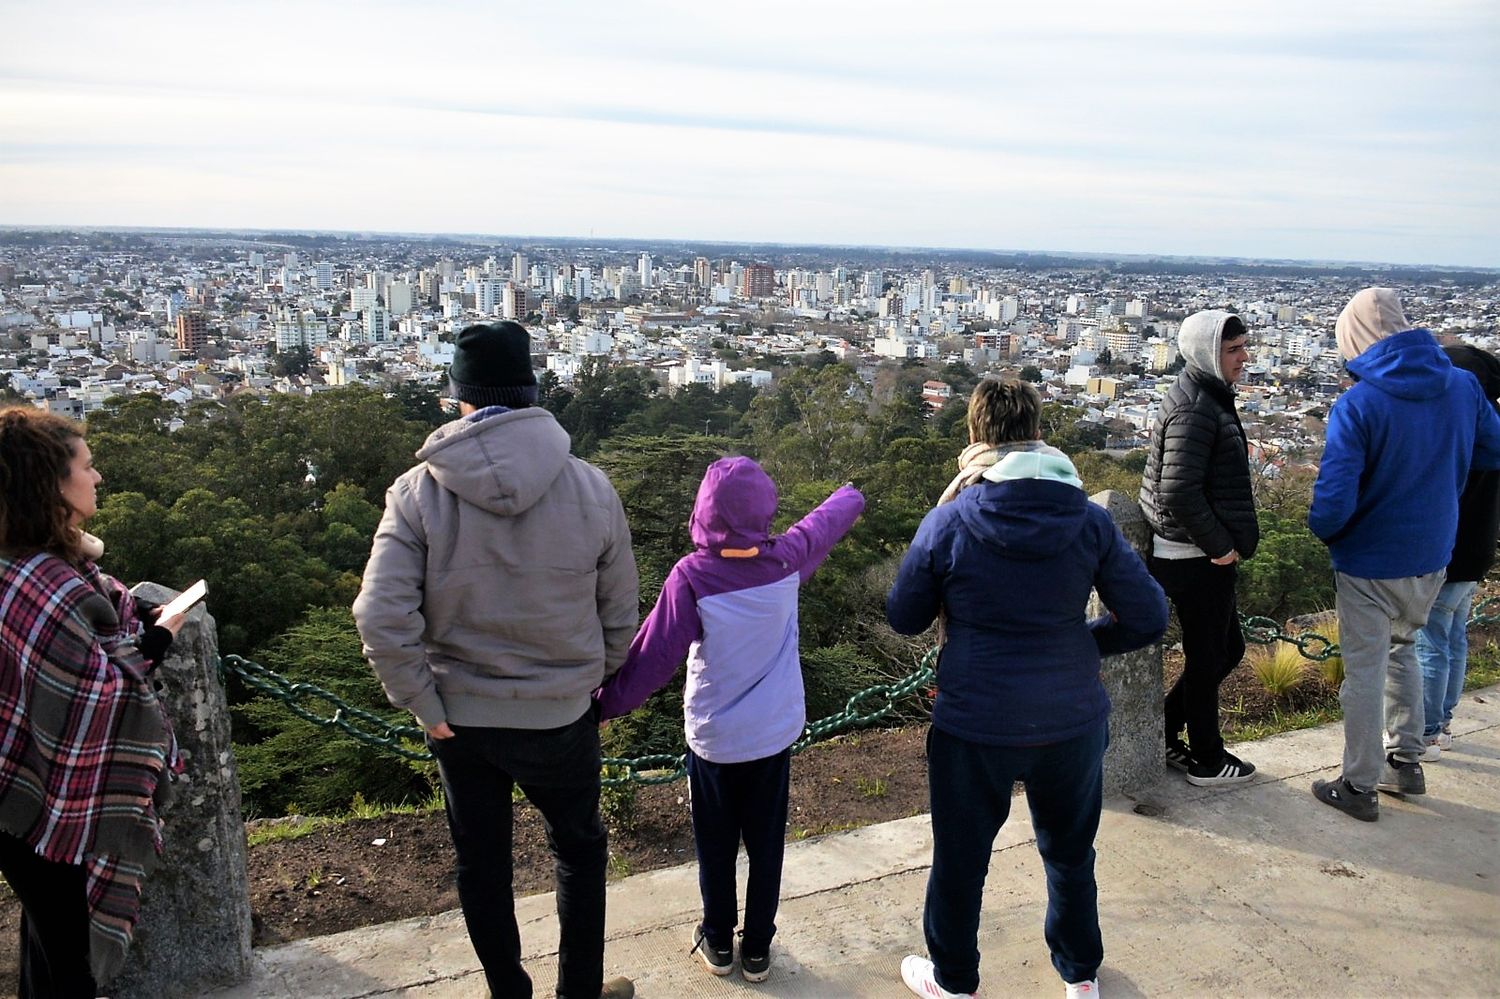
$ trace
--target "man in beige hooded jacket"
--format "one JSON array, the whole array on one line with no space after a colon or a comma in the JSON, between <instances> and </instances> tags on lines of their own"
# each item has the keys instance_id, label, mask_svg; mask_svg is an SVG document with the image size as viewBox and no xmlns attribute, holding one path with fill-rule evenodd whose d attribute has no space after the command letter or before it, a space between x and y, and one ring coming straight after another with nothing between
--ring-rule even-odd
<instances>
[{"instance_id":1,"label":"man in beige hooded jacket","mask_svg":"<svg viewBox=\"0 0 1500 999\"><path fill-rule=\"evenodd\" d=\"M517 784L542 814L556 865L560 942L557 996L578 999L630 997L634 989L626 978L603 983L606 833L599 814L600 744L591 695L623 663L638 621L638 579L622 502L602 472L569 454L569 436L536 401L529 333L515 322L470 326L458 334L449 393L459 401L461 417L434 431L416 455L421 461L392 484L354 611L366 654L393 704L413 712L439 765L456 853L459 896L471 938L494 996L530 997L532 983L522 967L512 896L511 793Z\"/></svg>"}]
</instances>

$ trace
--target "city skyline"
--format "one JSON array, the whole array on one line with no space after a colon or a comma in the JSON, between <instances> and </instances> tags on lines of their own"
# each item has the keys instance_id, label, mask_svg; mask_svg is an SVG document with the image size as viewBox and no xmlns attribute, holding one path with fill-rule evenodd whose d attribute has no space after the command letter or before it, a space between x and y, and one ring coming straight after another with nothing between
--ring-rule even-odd
<instances>
[{"instance_id":1,"label":"city skyline","mask_svg":"<svg viewBox=\"0 0 1500 999\"><path fill-rule=\"evenodd\" d=\"M1500 266L1500 116L1489 100L1500 87L1500 19L1485 3L1443 2L1421 6L1275 3L1188 10L1072 3L1010 13L970 4L757 7L755 18L707 5L566 3L504 12L476 4L364 5L356 18L332 5L227 5L209 12L172 1L141 10L78 2L59 13L4 0L9 42L0 88L0 224L457 233L549 233L574 238L889 246Z\"/></svg>"}]
</instances>

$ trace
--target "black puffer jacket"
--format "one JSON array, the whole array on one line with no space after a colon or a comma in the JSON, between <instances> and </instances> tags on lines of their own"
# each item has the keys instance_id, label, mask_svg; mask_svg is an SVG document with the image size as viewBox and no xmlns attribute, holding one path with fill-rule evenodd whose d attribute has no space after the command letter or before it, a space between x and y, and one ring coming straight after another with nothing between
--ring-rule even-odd
<instances>
[{"instance_id":1,"label":"black puffer jacket","mask_svg":"<svg viewBox=\"0 0 1500 999\"><path fill-rule=\"evenodd\" d=\"M1168 392L1154 426L1140 497L1141 508L1154 533L1169 540L1192 543L1214 559L1236 550L1242 558L1252 557L1258 545L1259 535L1248 463L1247 442L1234 405L1234 396L1221 378L1188 367Z\"/></svg>"},{"instance_id":2,"label":"black puffer jacket","mask_svg":"<svg viewBox=\"0 0 1500 999\"><path fill-rule=\"evenodd\" d=\"M1500 531L1500 471L1471 471L1459 502L1459 519L1454 549L1446 577L1448 582L1482 581L1495 562L1497 535ZM1443 347L1453 364L1475 374L1487 398L1493 401L1500 397L1500 360L1490 353L1468 344Z\"/></svg>"}]
</instances>

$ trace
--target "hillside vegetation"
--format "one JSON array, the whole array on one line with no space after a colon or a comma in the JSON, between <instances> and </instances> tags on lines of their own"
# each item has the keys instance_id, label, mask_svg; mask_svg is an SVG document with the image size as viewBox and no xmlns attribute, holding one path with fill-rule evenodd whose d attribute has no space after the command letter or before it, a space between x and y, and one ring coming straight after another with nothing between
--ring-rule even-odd
<instances>
[{"instance_id":1,"label":"hillside vegetation","mask_svg":"<svg viewBox=\"0 0 1500 999\"><path fill-rule=\"evenodd\" d=\"M178 587L206 577L224 653L237 653L404 724L410 717L391 709L362 658L350 611L387 487L430 431L444 420L435 392L402 385L388 392L346 387L306 397L244 395L179 408L153 395L122 400L89 417L90 440L105 486L92 529L106 541L105 569L127 581L150 579ZM951 475L965 438L964 402L976 376L965 367L883 366L870 385L825 353L786 368L770 391L692 386L668 396L643 369L593 363L568 391L544 377L541 399L573 437L575 453L601 466L615 483L629 515L641 577L641 613L648 612L671 565L690 548L687 521L702 470L720 454L749 454L763 463L781 489L780 530L843 482L852 481L867 494L868 511L803 592L800 623L810 718L838 710L853 691L909 671L926 643L895 636L882 621L884 592L907 542ZM407 762L295 717L284 705L230 681L233 727L248 815L344 812L357 797L370 804L430 799L435 784L432 764ZM1262 553L1244 567L1242 610L1281 618L1332 604L1328 557L1305 528L1306 480L1266 479ZM1137 494L1143 455L1107 456L1079 411L1049 403L1044 414L1046 439L1073 454L1089 492L1111 488ZM606 753L623 756L681 751L681 678L606 731ZM954 384L954 401L930 417L922 410L921 383L934 376Z\"/></svg>"}]
</instances>

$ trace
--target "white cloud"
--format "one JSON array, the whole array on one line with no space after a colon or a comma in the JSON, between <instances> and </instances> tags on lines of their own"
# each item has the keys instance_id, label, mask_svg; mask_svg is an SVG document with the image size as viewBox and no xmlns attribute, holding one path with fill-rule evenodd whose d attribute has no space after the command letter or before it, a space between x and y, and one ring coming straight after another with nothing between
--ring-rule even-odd
<instances>
[{"instance_id":1,"label":"white cloud","mask_svg":"<svg viewBox=\"0 0 1500 999\"><path fill-rule=\"evenodd\" d=\"M206 7L173 1L146 5L68 4L66 18L40 5L0 2L7 27L0 104L0 222L243 225L618 235L1214 253L1500 264L1492 234L1500 225L1500 117L1494 108L1500 33L1488 4L1120 4L1065 2L1019 8L990 3L760 3L755 8L695 3L426 4L228 3Z\"/></svg>"}]
</instances>

